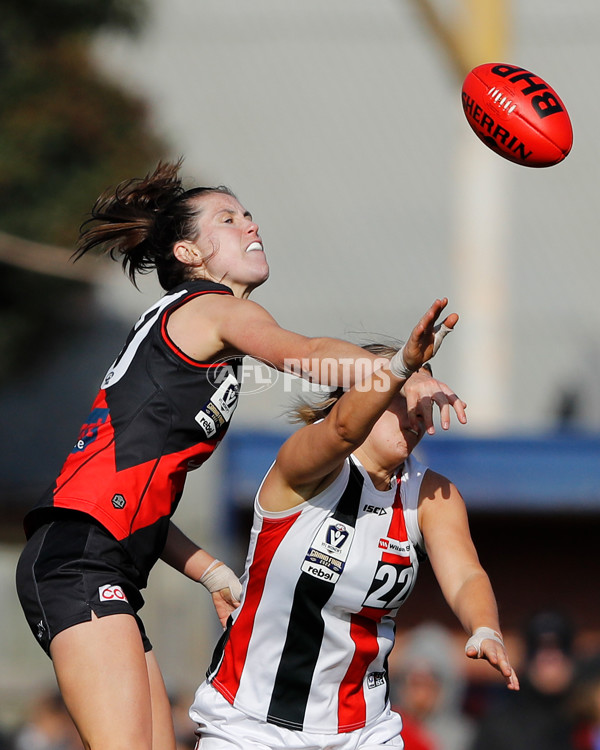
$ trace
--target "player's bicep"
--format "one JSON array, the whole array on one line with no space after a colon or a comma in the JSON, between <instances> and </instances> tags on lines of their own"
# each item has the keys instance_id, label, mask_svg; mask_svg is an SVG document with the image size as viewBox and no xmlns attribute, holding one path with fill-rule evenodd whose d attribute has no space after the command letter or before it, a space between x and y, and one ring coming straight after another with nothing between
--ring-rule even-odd
<instances>
[{"instance_id":1,"label":"player's bicep","mask_svg":"<svg viewBox=\"0 0 600 750\"><path fill-rule=\"evenodd\" d=\"M226 313L219 317L217 330L225 348L230 348L271 365L280 370L284 370L293 360L302 358L307 352L308 338L281 327L269 313L259 305L248 300L235 300Z\"/></svg>"},{"instance_id":2,"label":"player's bicep","mask_svg":"<svg viewBox=\"0 0 600 750\"><path fill-rule=\"evenodd\" d=\"M304 485L319 481L336 469L353 450L355 445L345 440L335 428L334 420L327 419L315 424L305 426L292 435L281 448L277 459L280 469L290 486L298 488Z\"/></svg>"},{"instance_id":3,"label":"player's bicep","mask_svg":"<svg viewBox=\"0 0 600 750\"><path fill-rule=\"evenodd\" d=\"M434 573L443 592L447 599L451 599L464 580L474 572L480 569L479 559L471 537L465 503L457 488L447 478L428 470L421 489L419 520L427 551Z\"/></svg>"}]
</instances>

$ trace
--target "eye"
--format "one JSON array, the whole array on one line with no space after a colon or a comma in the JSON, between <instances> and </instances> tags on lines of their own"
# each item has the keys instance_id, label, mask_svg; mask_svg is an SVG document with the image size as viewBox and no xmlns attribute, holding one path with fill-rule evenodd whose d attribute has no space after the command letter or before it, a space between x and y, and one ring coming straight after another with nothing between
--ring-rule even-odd
<instances>
[{"instance_id":1,"label":"eye","mask_svg":"<svg viewBox=\"0 0 600 750\"><path fill-rule=\"evenodd\" d=\"M224 223L234 224L233 223L233 218L231 217L227 217L224 219Z\"/></svg>"}]
</instances>

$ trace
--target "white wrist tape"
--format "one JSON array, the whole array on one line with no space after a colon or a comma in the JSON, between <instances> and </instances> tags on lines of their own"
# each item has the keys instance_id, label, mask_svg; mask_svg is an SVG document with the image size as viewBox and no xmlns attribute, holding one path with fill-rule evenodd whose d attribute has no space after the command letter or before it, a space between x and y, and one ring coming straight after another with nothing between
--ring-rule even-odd
<instances>
[{"instance_id":1,"label":"white wrist tape","mask_svg":"<svg viewBox=\"0 0 600 750\"><path fill-rule=\"evenodd\" d=\"M404 359L404 345L403 347L391 357L389 366L391 371L394 376L400 379L407 380L413 373L415 371L407 366Z\"/></svg>"},{"instance_id":2,"label":"white wrist tape","mask_svg":"<svg viewBox=\"0 0 600 750\"><path fill-rule=\"evenodd\" d=\"M432 358L436 354L440 347L444 338L447 334L453 330L442 323L434 328L434 340Z\"/></svg>"},{"instance_id":3,"label":"white wrist tape","mask_svg":"<svg viewBox=\"0 0 600 750\"><path fill-rule=\"evenodd\" d=\"M476 648L478 657L481 657L481 647L483 640L490 639L504 645L502 638L499 633L488 627L478 627L468 640L465 647L465 652L471 647Z\"/></svg>"},{"instance_id":4,"label":"white wrist tape","mask_svg":"<svg viewBox=\"0 0 600 750\"><path fill-rule=\"evenodd\" d=\"M229 587L232 596L235 600L240 601L242 588L238 578L234 572L227 566L220 561L215 559L207 568L201 577L198 582L202 584L211 594Z\"/></svg>"},{"instance_id":5,"label":"white wrist tape","mask_svg":"<svg viewBox=\"0 0 600 750\"><path fill-rule=\"evenodd\" d=\"M404 345L390 360L390 369L393 375L401 379L408 379L415 370L409 368L404 359ZM434 340L431 358L433 358L439 349L445 336L453 330L442 323L434 328Z\"/></svg>"}]
</instances>

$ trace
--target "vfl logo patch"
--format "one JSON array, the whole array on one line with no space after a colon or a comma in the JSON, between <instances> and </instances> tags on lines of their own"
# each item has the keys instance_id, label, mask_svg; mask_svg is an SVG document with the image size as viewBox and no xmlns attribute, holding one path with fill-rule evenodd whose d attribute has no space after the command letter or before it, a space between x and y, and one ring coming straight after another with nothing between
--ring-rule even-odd
<instances>
[{"instance_id":1,"label":"vfl logo patch","mask_svg":"<svg viewBox=\"0 0 600 750\"><path fill-rule=\"evenodd\" d=\"M322 524L316 534L302 564L301 570L316 578L334 583L338 581L347 560L355 530L352 526L328 518Z\"/></svg>"},{"instance_id":2,"label":"vfl logo patch","mask_svg":"<svg viewBox=\"0 0 600 750\"><path fill-rule=\"evenodd\" d=\"M385 673L383 672L373 672L367 675L367 688L371 689L382 686L386 684Z\"/></svg>"},{"instance_id":3,"label":"vfl logo patch","mask_svg":"<svg viewBox=\"0 0 600 750\"><path fill-rule=\"evenodd\" d=\"M116 601L120 601L129 602L121 586L117 585L105 585L100 587L99 588L99 600L107 602Z\"/></svg>"},{"instance_id":4,"label":"vfl logo patch","mask_svg":"<svg viewBox=\"0 0 600 750\"><path fill-rule=\"evenodd\" d=\"M327 544L337 549L341 548L348 538L349 534L347 527L344 524L338 523L329 526L326 533Z\"/></svg>"},{"instance_id":5,"label":"vfl logo patch","mask_svg":"<svg viewBox=\"0 0 600 750\"><path fill-rule=\"evenodd\" d=\"M205 432L208 438L213 437L222 426L229 422L237 405L239 390L239 384L236 378L232 374L228 374L213 395L207 404L195 415L195 420Z\"/></svg>"}]
</instances>

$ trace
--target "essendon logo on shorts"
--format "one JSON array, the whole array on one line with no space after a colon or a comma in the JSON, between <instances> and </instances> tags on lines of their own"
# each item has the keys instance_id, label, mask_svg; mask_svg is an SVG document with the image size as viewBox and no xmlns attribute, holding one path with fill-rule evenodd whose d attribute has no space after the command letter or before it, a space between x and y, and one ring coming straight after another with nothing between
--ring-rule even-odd
<instances>
[{"instance_id":1,"label":"essendon logo on shorts","mask_svg":"<svg viewBox=\"0 0 600 750\"><path fill-rule=\"evenodd\" d=\"M128 602L127 598L122 588L118 585L107 585L99 587L99 597L100 601L121 601Z\"/></svg>"}]
</instances>

